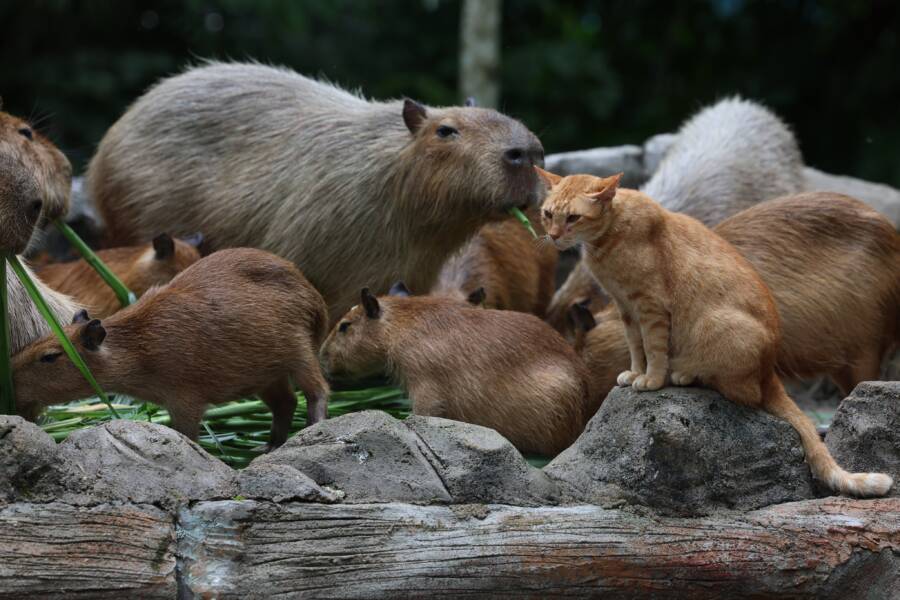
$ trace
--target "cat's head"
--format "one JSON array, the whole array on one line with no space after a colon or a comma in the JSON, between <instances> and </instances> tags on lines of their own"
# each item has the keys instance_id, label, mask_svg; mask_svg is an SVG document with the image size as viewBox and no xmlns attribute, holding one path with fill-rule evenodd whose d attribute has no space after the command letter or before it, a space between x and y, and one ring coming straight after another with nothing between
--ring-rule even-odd
<instances>
[{"instance_id":1,"label":"cat's head","mask_svg":"<svg viewBox=\"0 0 900 600\"><path fill-rule=\"evenodd\" d=\"M541 208L542 224L549 237L558 249L563 250L585 241L590 241L602 236L608 228L613 217L611 202L615 196L622 173L604 178L584 174L562 177L535 167L538 174L548 187L549 192Z\"/></svg>"}]
</instances>

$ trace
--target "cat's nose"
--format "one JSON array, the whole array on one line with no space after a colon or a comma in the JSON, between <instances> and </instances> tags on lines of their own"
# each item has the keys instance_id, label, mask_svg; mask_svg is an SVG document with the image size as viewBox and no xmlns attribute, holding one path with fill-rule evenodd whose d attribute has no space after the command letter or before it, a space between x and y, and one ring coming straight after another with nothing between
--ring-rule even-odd
<instances>
[{"instance_id":1,"label":"cat's nose","mask_svg":"<svg viewBox=\"0 0 900 600\"><path fill-rule=\"evenodd\" d=\"M560 231L556 229L551 229L548 234L551 238L553 241L558 240L561 236L561 231Z\"/></svg>"}]
</instances>

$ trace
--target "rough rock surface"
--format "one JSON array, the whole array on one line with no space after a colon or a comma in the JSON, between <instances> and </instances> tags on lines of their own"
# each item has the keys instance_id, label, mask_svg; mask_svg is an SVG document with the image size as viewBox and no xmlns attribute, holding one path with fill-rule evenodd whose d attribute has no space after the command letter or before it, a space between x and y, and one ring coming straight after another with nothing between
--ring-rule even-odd
<instances>
[{"instance_id":1,"label":"rough rock surface","mask_svg":"<svg viewBox=\"0 0 900 600\"><path fill-rule=\"evenodd\" d=\"M557 500L558 494L555 484L540 470L530 466L514 446L493 429L446 419L433 417L411 416L403 423L420 438L425 455L439 475L455 503L476 503L509 504L524 506L551 504Z\"/></svg>"},{"instance_id":2,"label":"rough rock surface","mask_svg":"<svg viewBox=\"0 0 900 600\"><path fill-rule=\"evenodd\" d=\"M170 506L194 500L228 498L237 494L236 475L232 469L174 430L161 425L138 421L116 420L104 424L75 432L58 446L59 454L82 484L78 490L68 488L62 500L73 504L122 501Z\"/></svg>"},{"instance_id":3,"label":"rough rock surface","mask_svg":"<svg viewBox=\"0 0 900 600\"><path fill-rule=\"evenodd\" d=\"M57 494L67 471L63 466L54 440L36 425L18 416L0 415L0 504L27 501L47 501Z\"/></svg>"},{"instance_id":4,"label":"rough rock surface","mask_svg":"<svg viewBox=\"0 0 900 600\"><path fill-rule=\"evenodd\" d=\"M337 502L342 498L343 494L320 486L309 477L288 464L260 463L256 463L241 471L239 477L239 494L247 498L267 499L275 502L298 501L330 503Z\"/></svg>"},{"instance_id":5,"label":"rough rock surface","mask_svg":"<svg viewBox=\"0 0 900 600\"><path fill-rule=\"evenodd\" d=\"M564 176L569 174L586 173L604 177L621 172L624 173L622 183L623 187L636 187L645 180L642 148L638 146L628 145L619 147L597 148L586 150L553 154L547 156L545 160L546 170Z\"/></svg>"},{"instance_id":6,"label":"rough rock surface","mask_svg":"<svg viewBox=\"0 0 900 600\"><path fill-rule=\"evenodd\" d=\"M419 438L399 421L381 411L362 411L327 420L305 429L291 438L282 447L253 461L250 468L257 468L267 464L289 465L312 478L316 483L345 492L345 502L386 502L397 501L426 503L451 501L451 497L438 474L419 448Z\"/></svg>"},{"instance_id":7,"label":"rough rock surface","mask_svg":"<svg viewBox=\"0 0 900 600\"><path fill-rule=\"evenodd\" d=\"M836 460L844 469L857 472L878 472L890 474L896 481L889 495L900 496L900 382L861 382L839 407L826 438L826 443Z\"/></svg>"},{"instance_id":8,"label":"rough rock surface","mask_svg":"<svg viewBox=\"0 0 900 600\"><path fill-rule=\"evenodd\" d=\"M657 392L637 392L629 388L616 388L610 394L579 439L544 469L547 474L568 486L573 500L603 504L619 499L651 507L662 513L687 516L708 514L720 509L751 510L769 505L815 497L812 478L804 459L798 435L787 423L765 413L732 404L713 391L694 388L665 388Z\"/></svg>"}]
</instances>

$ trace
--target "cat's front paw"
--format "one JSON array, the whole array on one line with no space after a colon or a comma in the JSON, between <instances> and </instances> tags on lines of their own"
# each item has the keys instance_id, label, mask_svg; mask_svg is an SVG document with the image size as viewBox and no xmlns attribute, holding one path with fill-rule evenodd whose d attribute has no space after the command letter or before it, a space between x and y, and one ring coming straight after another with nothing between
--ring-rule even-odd
<instances>
[{"instance_id":1,"label":"cat's front paw","mask_svg":"<svg viewBox=\"0 0 900 600\"><path fill-rule=\"evenodd\" d=\"M617 383L619 386L626 387L631 385L640 375L639 373L629 370L627 370L620 373L617 378Z\"/></svg>"},{"instance_id":2,"label":"cat's front paw","mask_svg":"<svg viewBox=\"0 0 900 600\"><path fill-rule=\"evenodd\" d=\"M688 386L693 384L696 380L696 376L684 372L674 371L671 375L671 380L673 385L680 386Z\"/></svg>"},{"instance_id":3,"label":"cat's front paw","mask_svg":"<svg viewBox=\"0 0 900 600\"><path fill-rule=\"evenodd\" d=\"M638 391L653 391L662 388L665 382L665 377L663 376L647 374L642 374L635 378L632 384L633 388Z\"/></svg>"}]
</instances>

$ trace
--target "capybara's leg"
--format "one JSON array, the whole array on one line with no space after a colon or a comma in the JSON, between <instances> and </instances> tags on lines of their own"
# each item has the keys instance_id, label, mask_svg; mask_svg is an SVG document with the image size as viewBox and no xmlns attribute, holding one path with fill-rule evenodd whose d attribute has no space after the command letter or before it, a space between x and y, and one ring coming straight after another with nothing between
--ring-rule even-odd
<instances>
[{"instance_id":1,"label":"capybara's leg","mask_svg":"<svg viewBox=\"0 0 900 600\"><path fill-rule=\"evenodd\" d=\"M307 406L307 425L311 425L327 419L327 406L330 389L322 373L318 359L308 344L304 344L298 352L299 358L293 376L294 382L301 390L306 398Z\"/></svg>"},{"instance_id":2,"label":"capybara's leg","mask_svg":"<svg viewBox=\"0 0 900 600\"><path fill-rule=\"evenodd\" d=\"M193 398L177 398L173 401L169 402L167 406L171 419L171 427L184 435L195 442L198 437L199 428L205 408L205 403Z\"/></svg>"},{"instance_id":3,"label":"capybara's leg","mask_svg":"<svg viewBox=\"0 0 900 600\"><path fill-rule=\"evenodd\" d=\"M284 444L288 437L297 403L297 399L289 378L285 377L277 381L260 393L260 397L272 412L272 421L269 444L261 450L266 451L274 449Z\"/></svg>"}]
</instances>

